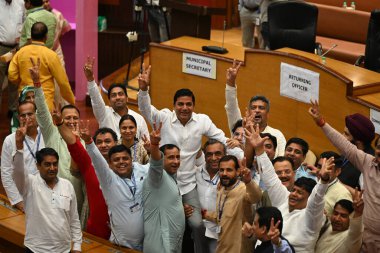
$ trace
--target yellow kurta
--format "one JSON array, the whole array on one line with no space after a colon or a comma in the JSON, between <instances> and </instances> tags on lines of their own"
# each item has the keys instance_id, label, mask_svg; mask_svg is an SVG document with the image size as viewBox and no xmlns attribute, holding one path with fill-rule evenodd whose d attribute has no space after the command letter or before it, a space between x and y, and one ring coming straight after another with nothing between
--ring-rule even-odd
<instances>
[{"instance_id":1,"label":"yellow kurta","mask_svg":"<svg viewBox=\"0 0 380 253\"><path fill-rule=\"evenodd\" d=\"M8 77L11 82L18 85L19 92L26 86L33 86L33 82L30 75L29 70L32 66L30 59L32 57L36 64L39 57L41 64L40 69L40 80L42 87L49 109L52 110L54 107L53 103L55 90L54 79L57 81L61 92L61 96L70 104L75 104L75 98L70 86L66 73L56 53L45 46L43 42L32 41L32 44L22 47L14 56L9 66Z\"/></svg>"}]
</instances>

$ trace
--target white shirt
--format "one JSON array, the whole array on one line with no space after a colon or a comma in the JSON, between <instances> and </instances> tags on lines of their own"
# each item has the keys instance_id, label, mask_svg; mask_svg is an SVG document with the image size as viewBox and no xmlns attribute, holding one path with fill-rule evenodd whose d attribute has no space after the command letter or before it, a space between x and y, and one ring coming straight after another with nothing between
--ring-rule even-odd
<instances>
[{"instance_id":1,"label":"white shirt","mask_svg":"<svg viewBox=\"0 0 380 253\"><path fill-rule=\"evenodd\" d=\"M242 119L241 112L239 108L237 97L237 88L226 85L225 91L226 103L225 108L227 116L229 129L232 130L235 124L238 120ZM274 136L277 140L277 146L275 154L275 157L284 155L286 143L286 140L284 136L280 130L271 127L267 125L265 129L261 132L264 133L268 133Z\"/></svg>"},{"instance_id":2,"label":"white shirt","mask_svg":"<svg viewBox=\"0 0 380 253\"><path fill-rule=\"evenodd\" d=\"M77 210L77 205L76 196L72 184L67 180L59 177L57 183L52 190L42 178L39 173L32 175L24 173L23 152L16 152L14 157L15 165L15 180L18 187L24 198L25 204L26 226L26 230L24 242L25 246L34 252L45 253L59 252L66 253L70 252L71 248L71 242L73 242L73 250L77 250L81 251L82 235L81 227Z\"/></svg>"},{"instance_id":3,"label":"white shirt","mask_svg":"<svg viewBox=\"0 0 380 253\"><path fill-rule=\"evenodd\" d=\"M142 189L143 183L148 174L149 165L141 165L137 163L133 163L133 171L131 179L126 178L122 178L116 174L110 169L108 164L94 143L89 144L91 145L86 145L88 153L93 163L108 209L112 231L110 241L117 244L138 250L142 250L144 236L143 225L144 222L143 217ZM135 191L135 195L131 193Z\"/></svg>"},{"instance_id":4,"label":"white shirt","mask_svg":"<svg viewBox=\"0 0 380 253\"><path fill-rule=\"evenodd\" d=\"M157 110L151 103L150 97L147 91L140 90L138 96L138 102L139 108L143 116L153 125L153 122L162 122L161 137L160 145L173 144L177 145L180 149L181 153L181 162L177 174L177 180L180 191L182 195L187 193L194 189L196 185L195 172L196 172L195 165L196 156L202 145L202 137L204 136L215 139L225 144L227 139L223 131L215 126L211 120L207 115L192 113L191 119L184 126L178 119L175 112L168 109ZM240 148L230 149L230 154L235 155L241 160L244 156L243 152Z\"/></svg>"},{"instance_id":5,"label":"white shirt","mask_svg":"<svg viewBox=\"0 0 380 253\"><path fill-rule=\"evenodd\" d=\"M93 82L88 82L88 91L91 98L91 102L93 110L95 117L99 124L99 128L106 127L110 128L114 130L120 140L120 135L119 122L121 117L112 107L106 106L104 101L101 95L98 87L95 81L91 81ZM148 138L150 137L146 122L142 116L136 112L128 108L128 114L133 116L135 118L137 125L137 131L136 136L139 140L144 135Z\"/></svg>"},{"instance_id":6,"label":"white shirt","mask_svg":"<svg viewBox=\"0 0 380 253\"><path fill-rule=\"evenodd\" d=\"M208 172L205 167L206 165L203 161L202 165L196 167L196 178L197 190L200 202L202 209L205 209L209 211L216 211L217 186L219 182L219 173L216 173L210 181L210 176ZM204 225L206 229L205 236L211 238L218 239L218 235L216 232L217 228L217 224L211 221L203 220ZM204 155L202 154L202 158L204 162Z\"/></svg>"},{"instance_id":7,"label":"white shirt","mask_svg":"<svg viewBox=\"0 0 380 253\"><path fill-rule=\"evenodd\" d=\"M6 1L2 0L0 2L0 42L7 45L13 45L17 44L16 39L20 37L21 33L22 26L24 21L25 9L23 0L13 0L11 4L6 3Z\"/></svg>"},{"instance_id":8,"label":"white shirt","mask_svg":"<svg viewBox=\"0 0 380 253\"><path fill-rule=\"evenodd\" d=\"M328 184L317 183L308 199L306 208L299 210L297 209L289 212L288 198L290 193L280 180L276 174L272 164L265 152L257 158L258 167L262 169L261 178L266 186L272 205L281 211L283 218L283 227L282 234L292 245L297 253L307 253L314 252L314 247L319 235L319 233L325 219L324 212L324 196L328 188Z\"/></svg>"},{"instance_id":9,"label":"white shirt","mask_svg":"<svg viewBox=\"0 0 380 253\"><path fill-rule=\"evenodd\" d=\"M16 133L12 133L6 137L3 143L1 157L1 177L3 185L11 205L14 205L24 200L23 199L17 188L13 178L13 173L15 166L14 167L13 157L17 151L15 137ZM23 147L24 155L24 168L26 168L28 173L33 175L38 172L36 165L35 155L37 151L45 147L44 141L41 132L39 128L37 128L38 132L37 136L35 140L29 136L25 136L25 139ZM29 147L25 144L28 143L30 150L27 148Z\"/></svg>"}]
</instances>

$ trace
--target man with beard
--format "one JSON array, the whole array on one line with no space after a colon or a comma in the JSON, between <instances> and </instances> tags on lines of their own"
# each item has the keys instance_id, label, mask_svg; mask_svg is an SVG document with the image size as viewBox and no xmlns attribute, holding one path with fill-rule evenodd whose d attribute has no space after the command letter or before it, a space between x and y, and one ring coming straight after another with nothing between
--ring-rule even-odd
<instances>
[{"instance_id":1,"label":"man with beard","mask_svg":"<svg viewBox=\"0 0 380 253\"><path fill-rule=\"evenodd\" d=\"M182 198L176 180L176 174L180 165L180 151L178 147L172 144L167 144L159 148L161 125L158 129L154 127L155 130L151 132L150 139L150 147L151 155L149 172L147 177L144 182L143 187L144 219L144 243L143 250L147 253L154 253L158 252L167 253L181 253L182 249L182 241L185 228L185 215L183 211Z\"/></svg>"},{"instance_id":2,"label":"man with beard","mask_svg":"<svg viewBox=\"0 0 380 253\"><path fill-rule=\"evenodd\" d=\"M378 188L380 184L380 171L379 167L380 157L380 150L379 139L376 142L375 156L366 153L353 144L343 135L339 133L326 122L320 112L318 101L312 101L312 106L309 110L309 113L319 127L321 127L324 133L329 140L341 153L344 156L358 169L362 172L365 184L365 190L363 194L364 198L364 203L366 207L363 213L363 221L364 227L362 252L367 253L378 252L379 247L380 229L380 219L378 215L380 212L380 192ZM369 126L368 117L366 121Z\"/></svg>"},{"instance_id":3,"label":"man with beard","mask_svg":"<svg viewBox=\"0 0 380 253\"><path fill-rule=\"evenodd\" d=\"M233 252L242 252L242 235L241 230L243 222L244 212L245 205L251 205L256 203L261 199L262 195L261 189L252 180L251 173L245 164L245 158L241 163L235 156L227 155L220 159L219 164L219 171L220 183L217 196L216 212L210 212L206 210L202 210L203 217L213 222L217 223L218 226L216 230L218 237L217 247L215 252L220 253L224 252L228 253ZM237 178L241 175L241 181Z\"/></svg>"},{"instance_id":4,"label":"man with beard","mask_svg":"<svg viewBox=\"0 0 380 253\"><path fill-rule=\"evenodd\" d=\"M127 91L124 85L120 84L112 84L108 89L108 97L110 106L106 105L102 97L98 86L95 81L93 72L94 58L87 57L87 59L84 68L84 73L86 77L87 81L88 92L90 96L94 115L99 124L99 128L106 127L110 128L117 133L117 137L120 138L120 134L119 123L122 116L128 114L132 115L135 119L137 124L137 132L136 137L139 139L145 136L149 139L149 134L146 122L142 116L128 107L127 104L128 100L128 96Z\"/></svg>"},{"instance_id":5,"label":"man with beard","mask_svg":"<svg viewBox=\"0 0 380 253\"><path fill-rule=\"evenodd\" d=\"M35 155L37 151L45 147L44 140L42 136L40 128L38 126L36 119L36 107L33 102L25 101L18 104L18 116L21 125L25 126L26 130L24 141L26 145L23 145L24 151L24 166L27 170L29 174L36 174L38 171L36 165L36 157ZM3 143L1 157L1 180L11 205L13 205L20 210L24 212L24 204L23 199L16 186L13 176L13 172L15 168L13 157L17 149L15 141L15 132L6 137Z\"/></svg>"},{"instance_id":6,"label":"man with beard","mask_svg":"<svg viewBox=\"0 0 380 253\"><path fill-rule=\"evenodd\" d=\"M257 95L252 97L249 102L248 107L248 113L251 117L250 118L255 124L259 124L260 128L260 133L269 133L277 138L277 145L276 152L275 156L280 156L284 155L286 140L284 136L280 130L273 128L268 125L268 116L270 107L270 103L268 99L264 96ZM226 76L226 87L225 91L226 101L225 109L227 114L229 129L232 130L235 123L242 118L238 103L237 96L236 78L240 67L242 63L240 62L234 61L232 66L227 69ZM247 158L247 165L250 165L251 161Z\"/></svg>"},{"instance_id":7,"label":"man with beard","mask_svg":"<svg viewBox=\"0 0 380 253\"><path fill-rule=\"evenodd\" d=\"M330 218L330 223L327 228L322 234L318 241L315 249L315 253L323 253L327 252L342 253L359 253L362 242L362 232L363 230L362 217L364 205L362 198L362 192L355 191L354 203L348 200L344 199L339 200L335 205L334 210ZM354 214L352 218L350 216L354 210Z\"/></svg>"},{"instance_id":8,"label":"man with beard","mask_svg":"<svg viewBox=\"0 0 380 253\"><path fill-rule=\"evenodd\" d=\"M197 189L201 206L201 208L212 212L216 211L216 206L217 188L219 181L219 162L222 157L226 155L226 148L224 144L214 139L209 139L205 144L203 150L202 157L198 159L203 161L201 165L197 167L196 175ZM205 232L206 239L209 249L210 253L215 251L217 244L218 235L216 231L217 227L216 223L210 221L204 220Z\"/></svg>"},{"instance_id":9,"label":"man with beard","mask_svg":"<svg viewBox=\"0 0 380 253\"><path fill-rule=\"evenodd\" d=\"M265 139L261 138L259 134L259 126L255 130L252 125L250 131L246 128L246 135L247 139L255 149L258 165L262 170L261 178L266 186L273 206L277 207L281 211L284 220L283 229L283 236L288 239L293 246L296 252L305 253L313 252L321 228L324 220L324 196L328 187L332 166L333 168L333 158L324 161L320 174L321 180L317 183L313 180L308 178L302 177L295 181L294 186L291 192L284 186L276 175L271 162L264 151L263 143ZM294 224L302 224L302 226L298 226Z\"/></svg>"},{"instance_id":10,"label":"man with beard","mask_svg":"<svg viewBox=\"0 0 380 253\"><path fill-rule=\"evenodd\" d=\"M288 140L286 144L285 151L285 156L288 157L293 160L294 166L294 167L296 171L295 179L297 179L303 177L310 178L316 181L317 181L317 179L316 175L312 174L309 168L308 167L303 165L303 163L309 150L309 146L307 142L301 138L293 137Z\"/></svg>"}]
</instances>

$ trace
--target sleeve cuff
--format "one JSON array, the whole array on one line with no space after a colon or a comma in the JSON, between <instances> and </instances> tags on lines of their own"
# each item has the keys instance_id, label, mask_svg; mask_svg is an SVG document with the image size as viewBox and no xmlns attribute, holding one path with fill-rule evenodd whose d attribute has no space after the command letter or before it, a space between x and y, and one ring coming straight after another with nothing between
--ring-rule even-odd
<instances>
[{"instance_id":1,"label":"sleeve cuff","mask_svg":"<svg viewBox=\"0 0 380 253\"><path fill-rule=\"evenodd\" d=\"M229 86L231 85L226 84L226 91L236 91L236 86L234 87Z\"/></svg>"},{"instance_id":2,"label":"sleeve cuff","mask_svg":"<svg viewBox=\"0 0 380 253\"><path fill-rule=\"evenodd\" d=\"M148 90L145 91L140 89L138 93L139 96L147 96L148 94Z\"/></svg>"},{"instance_id":3,"label":"sleeve cuff","mask_svg":"<svg viewBox=\"0 0 380 253\"><path fill-rule=\"evenodd\" d=\"M81 248L81 243L73 243L73 247L72 250L78 251L82 251Z\"/></svg>"}]
</instances>

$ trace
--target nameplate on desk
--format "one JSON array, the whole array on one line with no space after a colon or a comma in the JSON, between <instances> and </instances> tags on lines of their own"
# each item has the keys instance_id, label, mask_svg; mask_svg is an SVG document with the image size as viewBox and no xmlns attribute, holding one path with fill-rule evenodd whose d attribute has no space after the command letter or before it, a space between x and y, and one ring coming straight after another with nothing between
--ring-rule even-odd
<instances>
[{"instance_id":1,"label":"nameplate on desk","mask_svg":"<svg viewBox=\"0 0 380 253\"><path fill-rule=\"evenodd\" d=\"M302 102L309 103L311 99L315 100L319 100L319 78L320 74L316 72L285 63L281 63L280 86L280 95L288 97Z\"/></svg>"},{"instance_id":2,"label":"nameplate on desk","mask_svg":"<svg viewBox=\"0 0 380 253\"><path fill-rule=\"evenodd\" d=\"M201 56L194 54L187 53L183 53L182 69L183 73L185 73L204 77L212 79L216 79L216 60L212 58Z\"/></svg>"}]
</instances>

